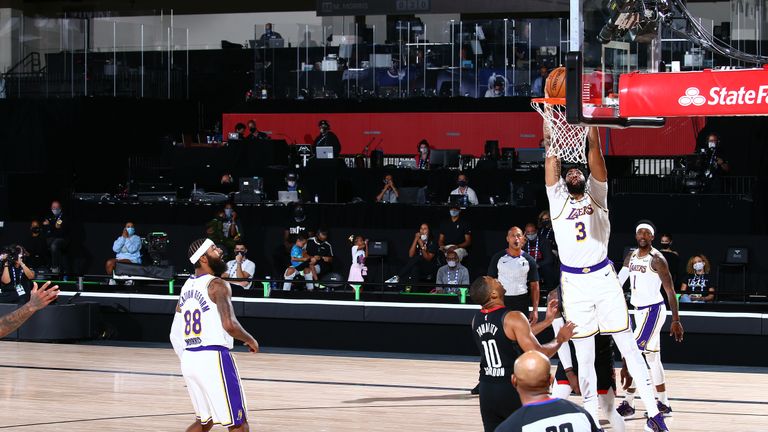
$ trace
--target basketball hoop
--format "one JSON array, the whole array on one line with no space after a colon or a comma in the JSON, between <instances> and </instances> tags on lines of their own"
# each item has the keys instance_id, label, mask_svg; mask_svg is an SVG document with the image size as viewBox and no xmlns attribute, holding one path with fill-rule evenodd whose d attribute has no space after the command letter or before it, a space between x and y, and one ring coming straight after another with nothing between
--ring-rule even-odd
<instances>
[{"instance_id":1,"label":"basketball hoop","mask_svg":"<svg viewBox=\"0 0 768 432\"><path fill-rule=\"evenodd\" d=\"M550 144L546 152L546 157L555 157L565 162L587 164L585 149L588 128L583 126L570 124L566 119L566 98L534 98L531 102L532 107L543 117L545 130L549 132Z\"/></svg>"}]
</instances>

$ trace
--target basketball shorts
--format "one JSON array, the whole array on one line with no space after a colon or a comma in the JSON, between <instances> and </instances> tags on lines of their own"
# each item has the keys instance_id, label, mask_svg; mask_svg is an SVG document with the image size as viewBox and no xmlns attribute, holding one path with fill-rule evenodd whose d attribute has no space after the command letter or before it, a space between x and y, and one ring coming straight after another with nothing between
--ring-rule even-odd
<instances>
[{"instance_id":1,"label":"basketball shorts","mask_svg":"<svg viewBox=\"0 0 768 432\"><path fill-rule=\"evenodd\" d=\"M522 406L519 396L515 388L511 385L511 380L506 379L502 382L479 381L479 397L481 416L483 423L484 432L492 432L508 417L516 410Z\"/></svg>"},{"instance_id":2,"label":"basketball shorts","mask_svg":"<svg viewBox=\"0 0 768 432\"><path fill-rule=\"evenodd\" d=\"M208 346L185 350L181 359L181 368L194 409L196 416L203 425L212 422L224 427L239 426L245 422L247 410L245 397L243 393L238 371L233 357L227 348L219 346Z\"/></svg>"},{"instance_id":3,"label":"basketball shorts","mask_svg":"<svg viewBox=\"0 0 768 432\"><path fill-rule=\"evenodd\" d=\"M597 388L598 394L607 394L610 390L615 394L616 390L615 371L613 359L613 353L612 348L606 349L602 349L598 348L596 351L595 368L597 379ZM561 361L556 370L555 379L558 384L570 385ZM572 358L574 372L578 377L578 363L574 354ZM600 338L606 337L610 338L612 336L604 335L597 335L596 344L598 344ZM572 347L572 353L576 351Z\"/></svg>"},{"instance_id":4,"label":"basketball shorts","mask_svg":"<svg viewBox=\"0 0 768 432\"><path fill-rule=\"evenodd\" d=\"M582 338L589 337L599 332L603 334L618 333L629 329L629 314L624 296L612 263L607 258L602 262L592 267L580 268L574 268L561 265L562 305L566 320L571 321L577 325L573 338Z\"/></svg>"},{"instance_id":5,"label":"basketball shorts","mask_svg":"<svg viewBox=\"0 0 768 432\"><path fill-rule=\"evenodd\" d=\"M666 320L666 308L664 302L648 306L636 307L634 315L634 335L639 349L644 352L658 352L660 349L660 333L663 325Z\"/></svg>"}]
</instances>

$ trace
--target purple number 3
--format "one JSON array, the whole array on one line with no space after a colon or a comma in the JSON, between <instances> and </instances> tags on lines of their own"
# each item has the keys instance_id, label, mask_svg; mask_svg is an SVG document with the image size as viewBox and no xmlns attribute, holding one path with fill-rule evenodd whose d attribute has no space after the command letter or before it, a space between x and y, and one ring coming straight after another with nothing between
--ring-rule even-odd
<instances>
[{"instance_id":1,"label":"purple number 3","mask_svg":"<svg viewBox=\"0 0 768 432\"><path fill-rule=\"evenodd\" d=\"M575 225L577 232L576 240L580 242L585 240L587 236L587 234L585 230L585 224L582 222L576 222Z\"/></svg>"}]
</instances>

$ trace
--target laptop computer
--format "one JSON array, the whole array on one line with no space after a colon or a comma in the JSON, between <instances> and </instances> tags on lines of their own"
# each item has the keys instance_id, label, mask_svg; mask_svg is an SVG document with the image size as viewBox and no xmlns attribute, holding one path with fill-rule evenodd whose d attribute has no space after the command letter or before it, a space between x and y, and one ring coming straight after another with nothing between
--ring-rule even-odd
<instances>
[{"instance_id":1,"label":"laptop computer","mask_svg":"<svg viewBox=\"0 0 768 432\"><path fill-rule=\"evenodd\" d=\"M278 201L284 204L288 204L294 202L299 202L298 191L278 191Z\"/></svg>"},{"instance_id":2,"label":"laptop computer","mask_svg":"<svg viewBox=\"0 0 768 432\"><path fill-rule=\"evenodd\" d=\"M451 194L449 198L449 203L452 207L456 206L463 209L469 207L469 202L468 195L464 194Z\"/></svg>"},{"instance_id":3,"label":"laptop computer","mask_svg":"<svg viewBox=\"0 0 768 432\"><path fill-rule=\"evenodd\" d=\"M316 155L317 159L333 159L334 157L333 151L333 147L331 146L317 146L316 149Z\"/></svg>"}]
</instances>

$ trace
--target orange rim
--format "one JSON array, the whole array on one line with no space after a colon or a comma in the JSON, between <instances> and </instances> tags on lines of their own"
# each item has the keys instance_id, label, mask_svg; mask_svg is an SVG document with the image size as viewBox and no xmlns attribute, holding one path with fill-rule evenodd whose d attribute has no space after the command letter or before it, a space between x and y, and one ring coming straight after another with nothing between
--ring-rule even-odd
<instances>
[{"instance_id":1,"label":"orange rim","mask_svg":"<svg viewBox=\"0 0 768 432\"><path fill-rule=\"evenodd\" d=\"M530 101L533 103L541 103L551 105L558 105L565 106L566 102L566 98L534 98Z\"/></svg>"}]
</instances>

